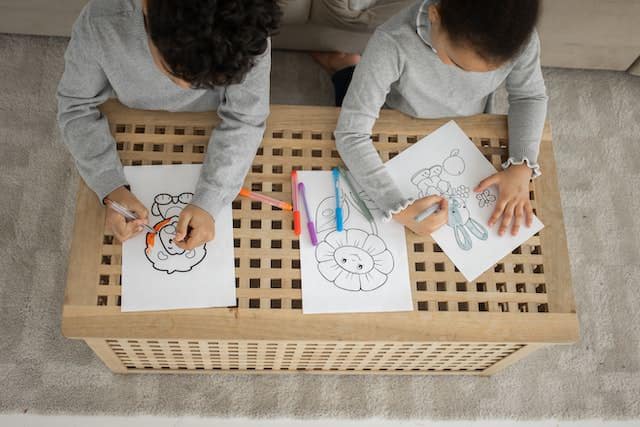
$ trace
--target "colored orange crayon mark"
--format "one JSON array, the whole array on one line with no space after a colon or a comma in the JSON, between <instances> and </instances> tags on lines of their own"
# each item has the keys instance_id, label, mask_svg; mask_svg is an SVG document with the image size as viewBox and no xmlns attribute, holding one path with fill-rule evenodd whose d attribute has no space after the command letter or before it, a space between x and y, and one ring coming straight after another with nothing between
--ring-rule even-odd
<instances>
[{"instance_id":1,"label":"colored orange crayon mark","mask_svg":"<svg viewBox=\"0 0 640 427\"><path fill-rule=\"evenodd\" d=\"M146 238L146 244L147 246L146 251L147 255L153 247L155 243L155 236L160 230L161 229L170 222L172 218L168 218L158 223L153 227L156 232L155 234L151 233L147 233Z\"/></svg>"}]
</instances>

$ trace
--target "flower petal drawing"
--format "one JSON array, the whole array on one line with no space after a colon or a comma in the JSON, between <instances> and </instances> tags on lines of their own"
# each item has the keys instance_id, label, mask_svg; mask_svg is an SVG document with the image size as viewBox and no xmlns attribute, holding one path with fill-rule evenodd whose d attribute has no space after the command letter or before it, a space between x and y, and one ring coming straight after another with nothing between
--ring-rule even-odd
<instances>
[{"instance_id":1,"label":"flower petal drawing","mask_svg":"<svg viewBox=\"0 0 640 427\"><path fill-rule=\"evenodd\" d=\"M319 263L318 266L319 271L323 277L327 280L332 282L335 281L339 274L344 272L344 270L338 266L339 265L332 260Z\"/></svg>"},{"instance_id":2,"label":"flower petal drawing","mask_svg":"<svg viewBox=\"0 0 640 427\"><path fill-rule=\"evenodd\" d=\"M365 276L361 277L360 285L360 289L364 291L369 291L377 289L381 286L386 282L388 278L387 274L383 274L383 273L379 271L374 269Z\"/></svg>"},{"instance_id":3,"label":"flower petal drawing","mask_svg":"<svg viewBox=\"0 0 640 427\"><path fill-rule=\"evenodd\" d=\"M374 256L374 263L375 269L385 274L390 274L394 266L394 262L393 257L390 251L386 250Z\"/></svg>"},{"instance_id":4,"label":"flower petal drawing","mask_svg":"<svg viewBox=\"0 0 640 427\"><path fill-rule=\"evenodd\" d=\"M368 233L362 230L358 229L350 229L343 232L346 234L346 240L348 245L357 247L362 248L366 240L369 235Z\"/></svg>"},{"instance_id":5,"label":"flower petal drawing","mask_svg":"<svg viewBox=\"0 0 640 427\"><path fill-rule=\"evenodd\" d=\"M336 278L333 283L338 287L342 289L353 291L358 291L361 287L360 280L358 280L358 275L348 272L343 270Z\"/></svg>"},{"instance_id":6,"label":"flower petal drawing","mask_svg":"<svg viewBox=\"0 0 640 427\"><path fill-rule=\"evenodd\" d=\"M323 262L333 260L333 255L336 247L332 247L327 241L322 241L317 246L315 251L318 262Z\"/></svg>"},{"instance_id":7,"label":"flower petal drawing","mask_svg":"<svg viewBox=\"0 0 640 427\"><path fill-rule=\"evenodd\" d=\"M375 256L383 252L387 249L385 244L382 239L375 235L369 235L362 246L362 248L370 254Z\"/></svg>"},{"instance_id":8,"label":"flower petal drawing","mask_svg":"<svg viewBox=\"0 0 640 427\"><path fill-rule=\"evenodd\" d=\"M335 249L344 246L348 245L347 238L347 232L341 232L333 231L326 236L324 241L328 243L331 247Z\"/></svg>"},{"instance_id":9,"label":"flower petal drawing","mask_svg":"<svg viewBox=\"0 0 640 427\"><path fill-rule=\"evenodd\" d=\"M348 229L342 232L333 231L326 236L324 240L320 242L316 248L315 255L318 262L318 269L322 277L340 289L352 291L370 291L378 288L387 282L388 276L393 270L394 264L392 253L386 246L385 242L378 236L359 229Z\"/></svg>"}]
</instances>

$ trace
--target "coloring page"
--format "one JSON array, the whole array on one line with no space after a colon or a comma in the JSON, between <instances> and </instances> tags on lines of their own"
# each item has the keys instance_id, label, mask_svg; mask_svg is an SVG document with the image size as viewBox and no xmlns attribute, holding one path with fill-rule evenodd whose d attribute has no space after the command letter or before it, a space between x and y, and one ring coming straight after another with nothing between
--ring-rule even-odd
<instances>
[{"instance_id":1,"label":"coloring page","mask_svg":"<svg viewBox=\"0 0 640 427\"><path fill-rule=\"evenodd\" d=\"M149 224L157 233L142 233L123 243L122 266L122 311L136 311L235 306L235 277L231 205L222 209L215 220L215 240L187 252L174 243L180 212L191 202L202 165L125 166L124 171L133 193L149 210Z\"/></svg>"},{"instance_id":2,"label":"coloring page","mask_svg":"<svg viewBox=\"0 0 640 427\"><path fill-rule=\"evenodd\" d=\"M362 199L372 213L374 220L370 222L357 203L351 188L341 178L343 219L344 231L336 231L336 200L332 174L328 171L298 171L299 181L304 183L311 216L316 228L318 245L313 247L306 227L307 217L300 197L299 204L302 211L303 232L300 239L303 309L303 313L328 313L408 311L413 309L407 257L404 227L394 222L383 222L382 215L366 197ZM360 188L354 188L360 195L365 196Z\"/></svg>"},{"instance_id":3,"label":"coloring page","mask_svg":"<svg viewBox=\"0 0 640 427\"><path fill-rule=\"evenodd\" d=\"M448 199L448 223L431 235L469 282L473 280L544 227L536 216L531 227L522 226L516 236L511 236L510 229L502 236L498 235L500 220L490 229L487 224L498 199L497 189L495 185L479 193L474 193L473 190L481 180L497 172L493 166L453 120L416 143L386 163L387 170L406 197L420 198L435 194Z\"/></svg>"}]
</instances>

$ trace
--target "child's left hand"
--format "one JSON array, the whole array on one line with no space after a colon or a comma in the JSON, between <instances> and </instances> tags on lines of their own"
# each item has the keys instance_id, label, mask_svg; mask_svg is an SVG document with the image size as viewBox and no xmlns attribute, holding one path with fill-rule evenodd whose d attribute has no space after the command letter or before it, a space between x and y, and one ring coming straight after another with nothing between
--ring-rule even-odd
<instances>
[{"instance_id":1,"label":"child's left hand","mask_svg":"<svg viewBox=\"0 0 640 427\"><path fill-rule=\"evenodd\" d=\"M533 219L533 210L529 198L529 182L533 171L524 163L520 165L512 165L507 169L490 176L481 181L474 190L476 193L481 192L492 185L497 185L499 197L495 209L488 222L490 228L502 215L502 222L498 231L498 235L503 235L511 224L511 234L516 235L520 228L523 218L526 217L525 222L528 228L531 226Z\"/></svg>"},{"instance_id":2,"label":"child's left hand","mask_svg":"<svg viewBox=\"0 0 640 427\"><path fill-rule=\"evenodd\" d=\"M177 246L184 250L191 250L205 243L214 239L215 235L215 222L213 218L208 212L192 204L188 204L182 211L179 217L175 238L175 242Z\"/></svg>"}]
</instances>

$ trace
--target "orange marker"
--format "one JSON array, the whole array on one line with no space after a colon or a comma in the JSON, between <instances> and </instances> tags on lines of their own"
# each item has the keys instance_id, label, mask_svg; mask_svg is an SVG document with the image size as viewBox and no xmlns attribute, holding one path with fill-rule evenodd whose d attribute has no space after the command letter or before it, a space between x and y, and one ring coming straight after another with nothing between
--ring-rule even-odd
<instances>
[{"instance_id":1,"label":"orange marker","mask_svg":"<svg viewBox=\"0 0 640 427\"><path fill-rule=\"evenodd\" d=\"M252 192L245 188L241 188L239 195L254 200L266 203L272 206L278 207L283 210L292 211L293 209L291 204L269 197L261 194Z\"/></svg>"},{"instance_id":2,"label":"orange marker","mask_svg":"<svg viewBox=\"0 0 640 427\"><path fill-rule=\"evenodd\" d=\"M297 174L296 170L292 170L291 174L292 186L292 195L293 211L294 227L294 231L295 235L301 235L301 225L300 212L298 206L297 183Z\"/></svg>"}]
</instances>

